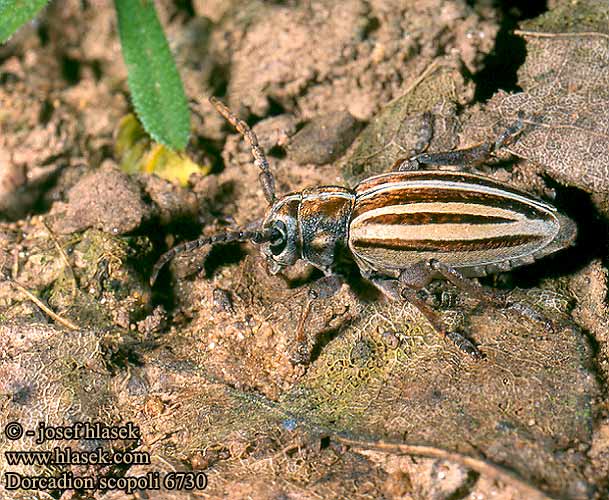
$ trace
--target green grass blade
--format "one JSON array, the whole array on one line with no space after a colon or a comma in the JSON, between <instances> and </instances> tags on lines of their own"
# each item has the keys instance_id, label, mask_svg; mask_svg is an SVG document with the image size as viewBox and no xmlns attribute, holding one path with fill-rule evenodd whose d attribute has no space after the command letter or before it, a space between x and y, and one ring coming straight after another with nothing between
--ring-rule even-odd
<instances>
[{"instance_id":1,"label":"green grass blade","mask_svg":"<svg viewBox=\"0 0 609 500\"><path fill-rule=\"evenodd\" d=\"M39 11L47 4L49 0L0 0L0 43L4 43L24 24L34 18Z\"/></svg>"},{"instance_id":2,"label":"green grass blade","mask_svg":"<svg viewBox=\"0 0 609 500\"><path fill-rule=\"evenodd\" d=\"M123 55L128 71L128 82L135 109L144 127L154 140L172 149L181 150L187 146L190 128L190 115L181 80L153 4L153 0L114 0L118 18L118 25Z\"/></svg>"}]
</instances>

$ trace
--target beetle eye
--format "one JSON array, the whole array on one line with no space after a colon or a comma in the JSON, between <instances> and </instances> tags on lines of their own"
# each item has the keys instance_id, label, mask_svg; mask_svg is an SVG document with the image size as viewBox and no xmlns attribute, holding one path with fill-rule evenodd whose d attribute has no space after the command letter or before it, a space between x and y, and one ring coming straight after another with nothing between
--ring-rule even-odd
<instances>
[{"instance_id":1,"label":"beetle eye","mask_svg":"<svg viewBox=\"0 0 609 500\"><path fill-rule=\"evenodd\" d=\"M276 256L282 253L285 248L287 244L287 229L285 225L282 221L278 221L274 223L272 230L272 236L270 242L270 249L273 255Z\"/></svg>"}]
</instances>

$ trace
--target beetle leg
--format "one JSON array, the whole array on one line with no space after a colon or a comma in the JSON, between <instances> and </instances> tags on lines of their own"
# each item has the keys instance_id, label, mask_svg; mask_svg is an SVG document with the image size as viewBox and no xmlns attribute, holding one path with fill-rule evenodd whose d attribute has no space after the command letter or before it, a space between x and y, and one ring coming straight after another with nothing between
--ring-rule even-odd
<instances>
[{"instance_id":1,"label":"beetle leg","mask_svg":"<svg viewBox=\"0 0 609 500\"><path fill-rule=\"evenodd\" d=\"M524 113L521 109L517 114L518 120L504 130L500 136L498 136L493 146L493 151L496 151L500 149L513 143L517 136L521 133L525 126L524 121Z\"/></svg>"},{"instance_id":2,"label":"beetle leg","mask_svg":"<svg viewBox=\"0 0 609 500\"><path fill-rule=\"evenodd\" d=\"M448 281L454 285L477 299L503 309L510 309L523 316L535 322L542 323L547 330L554 331L552 321L528 305L518 302L510 302L504 294L500 294L491 290L487 290L477 283L465 277L455 269L432 258L428 264L431 270L441 275Z\"/></svg>"},{"instance_id":3,"label":"beetle leg","mask_svg":"<svg viewBox=\"0 0 609 500\"><path fill-rule=\"evenodd\" d=\"M310 359L310 351L307 340L306 329L306 322L315 301L329 298L335 295L340 289L345 280L340 276L335 274L331 274L317 280L309 289L307 295L307 301L301 313L298 324L296 334L296 349L290 360L295 364L306 364Z\"/></svg>"},{"instance_id":4,"label":"beetle leg","mask_svg":"<svg viewBox=\"0 0 609 500\"><path fill-rule=\"evenodd\" d=\"M407 160L402 160L400 164L437 165L476 166L486 161L498 150L512 143L524 128L524 113L519 111L517 121L508 127L498 136L494 142L489 142L463 149L445 152L418 154Z\"/></svg>"},{"instance_id":5,"label":"beetle leg","mask_svg":"<svg viewBox=\"0 0 609 500\"><path fill-rule=\"evenodd\" d=\"M484 163L490 157L493 150L493 143L484 143L473 147L445 152L431 153L424 153L411 158L408 162L415 162L420 165L428 165L445 166L449 165L464 166L475 166Z\"/></svg>"},{"instance_id":6,"label":"beetle leg","mask_svg":"<svg viewBox=\"0 0 609 500\"><path fill-rule=\"evenodd\" d=\"M449 339L454 345L467 354L477 359L481 359L483 355L474 344L461 334L454 331L448 331L438 314L423 300L418 296L415 287L402 280L402 276L397 280L389 280L378 278L372 278L371 281L378 289L390 298L396 300L405 299L419 309L419 310L431 324L436 332L440 334L443 338Z\"/></svg>"}]
</instances>

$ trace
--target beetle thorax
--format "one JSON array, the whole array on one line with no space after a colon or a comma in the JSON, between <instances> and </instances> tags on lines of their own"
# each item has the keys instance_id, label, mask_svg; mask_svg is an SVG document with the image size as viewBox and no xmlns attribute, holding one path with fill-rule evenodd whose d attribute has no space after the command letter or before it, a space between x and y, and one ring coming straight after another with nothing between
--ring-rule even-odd
<instances>
[{"instance_id":1,"label":"beetle thorax","mask_svg":"<svg viewBox=\"0 0 609 500\"><path fill-rule=\"evenodd\" d=\"M276 273L282 268L294 264L298 259L302 259L328 274L334 265L337 254L347 244L348 228L355 197L354 193L343 187L326 186L303 191L302 193L288 195L274 204L264 222L263 228L275 228L284 235L281 241L267 243L261 248L269 262L271 272Z\"/></svg>"}]
</instances>

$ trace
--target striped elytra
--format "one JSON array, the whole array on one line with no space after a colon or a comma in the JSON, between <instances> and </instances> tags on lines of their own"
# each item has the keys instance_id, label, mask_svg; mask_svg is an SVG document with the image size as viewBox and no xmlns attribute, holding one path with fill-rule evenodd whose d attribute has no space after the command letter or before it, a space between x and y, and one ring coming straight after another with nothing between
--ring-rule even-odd
<instances>
[{"instance_id":1,"label":"striped elytra","mask_svg":"<svg viewBox=\"0 0 609 500\"><path fill-rule=\"evenodd\" d=\"M348 246L365 274L376 273L397 277L401 271L418 263L435 259L456 269L467 276L478 276L526 264L571 244L576 232L574 223L556 210L553 206L516 189L482 176L459 172L437 171L409 171L384 174L365 180L355 188L355 202L349 227Z\"/></svg>"}]
</instances>

